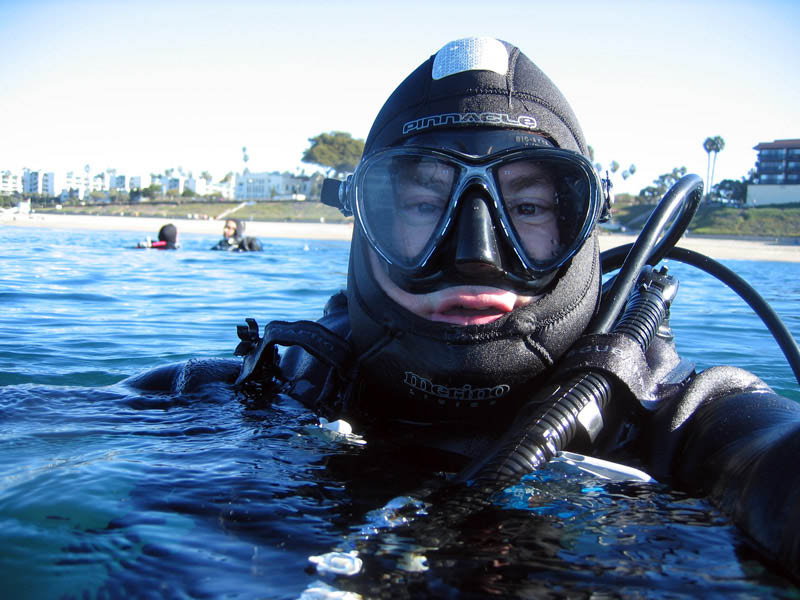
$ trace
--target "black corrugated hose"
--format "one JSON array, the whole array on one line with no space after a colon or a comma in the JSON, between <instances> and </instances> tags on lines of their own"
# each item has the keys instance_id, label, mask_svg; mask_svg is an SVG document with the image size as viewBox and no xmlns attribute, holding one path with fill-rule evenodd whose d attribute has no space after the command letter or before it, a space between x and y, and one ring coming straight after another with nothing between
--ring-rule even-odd
<instances>
[{"instance_id":1,"label":"black corrugated hose","mask_svg":"<svg viewBox=\"0 0 800 600\"><path fill-rule=\"evenodd\" d=\"M588 370L571 374L553 383L523 406L511 429L505 434L488 457L473 463L456 478L456 482L479 488L496 489L542 466L569 444L584 426L586 413L601 415L610 399L611 383L601 371ZM608 333L624 306L628 307L614 331L632 337L645 352L668 311L677 288L676 282L664 271L656 272L645 265L652 260L658 260L667 254L682 235L696 210L702 195L702 181L697 175L687 175L678 181L668 192L651 215L637 240L628 253L595 318L588 328L587 334ZM638 280L638 285L631 298L631 291Z\"/></svg>"}]
</instances>

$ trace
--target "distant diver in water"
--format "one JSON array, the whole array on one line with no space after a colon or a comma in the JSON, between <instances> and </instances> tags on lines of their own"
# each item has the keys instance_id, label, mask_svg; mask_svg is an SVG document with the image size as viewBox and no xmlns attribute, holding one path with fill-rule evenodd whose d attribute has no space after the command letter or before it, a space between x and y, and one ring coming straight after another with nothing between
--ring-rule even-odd
<instances>
[{"instance_id":1,"label":"distant diver in water","mask_svg":"<svg viewBox=\"0 0 800 600\"><path fill-rule=\"evenodd\" d=\"M164 250L174 250L180 247L178 240L178 232L176 226L172 224L168 224L163 226L162 226L158 233L158 241L151 241L149 237L146 240L138 242L136 248L150 248Z\"/></svg>"},{"instance_id":2,"label":"distant diver in water","mask_svg":"<svg viewBox=\"0 0 800 600\"><path fill-rule=\"evenodd\" d=\"M719 505L766 555L800 577L800 404L778 395L753 373L723 365L699 371L676 351L668 316L678 281L655 265L667 256L698 266L720 278L724 266L674 246L690 221L702 195L702 181L692 174L680 180L656 208L636 244L600 253L597 224L610 215L609 188L594 169L579 121L558 87L514 45L487 37L452 41L412 72L389 97L368 134L361 160L350 178L324 181L321 201L355 217L346 290L330 298L319 322L269 322L261 333L254 319L239 327L238 360L210 359L170 365L130 378L127 384L143 390L189 394L223 381L245 394L268 402L288 394L328 421L345 420L362 436L423 448L430 465L446 454L462 468L451 480L476 493L512 483L565 449L634 466L686 493L707 496ZM782 347L798 346L789 335ZM602 276L619 271L604 284Z\"/></svg>"},{"instance_id":3,"label":"distant diver in water","mask_svg":"<svg viewBox=\"0 0 800 600\"><path fill-rule=\"evenodd\" d=\"M258 239L254 237L244 235L245 229L245 223L237 219L226 219L223 231L223 238L210 250L217 250L237 252L256 251L262 251L262 247Z\"/></svg>"}]
</instances>

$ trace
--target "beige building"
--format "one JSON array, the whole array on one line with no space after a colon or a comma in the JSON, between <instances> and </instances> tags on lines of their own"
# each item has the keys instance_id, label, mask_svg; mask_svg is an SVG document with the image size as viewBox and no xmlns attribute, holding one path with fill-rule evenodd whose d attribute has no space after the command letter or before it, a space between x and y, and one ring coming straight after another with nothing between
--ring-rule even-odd
<instances>
[{"instance_id":1,"label":"beige building","mask_svg":"<svg viewBox=\"0 0 800 600\"><path fill-rule=\"evenodd\" d=\"M784 139L771 142L762 142L753 148L758 151L755 182L747 186L746 206L757 206L800 203L800 139Z\"/></svg>"}]
</instances>

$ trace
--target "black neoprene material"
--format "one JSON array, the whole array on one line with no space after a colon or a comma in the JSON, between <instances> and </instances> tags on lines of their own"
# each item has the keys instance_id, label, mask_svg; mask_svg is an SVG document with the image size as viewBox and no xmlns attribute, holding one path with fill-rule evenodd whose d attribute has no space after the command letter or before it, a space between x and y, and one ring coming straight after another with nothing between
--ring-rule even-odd
<instances>
[{"instance_id":1,"label":"black neoprene material","mask_svg":"<svg viewBox=\"0 0 800 600\"><path fill-rule=\"evenodd\" d=\"M354 353L358 358L358 375L372 391L366 395L363 410L376 418L417 422L491 422L498 414L509 415L526 397L526 389L561 356L585 328L595 311L599 296L600 276L596 235L590 238L551 288L538 299L489 324L466 327L430 321L411 313L391 300L375 281L368 258L368 244L360 235L354 235L347 292Z\"/></svg>"},{"instance_id":2,"label":"black neoprene material","mask_svg":"<svg viewBox=\"0 0 800 600\"><path fill-rule=\"evenodd\" d=\"M777 395L762 381L752 374L734 367L713 367L699 374L687 387L677 402L665 403L642 436L651 451L649 473L691 493L707 495L745 531L765 555L779 562L796 578L800 578L800 482L793 465L800 451L800 407L798 403Z\"/></svg>"},{"instance_id":3,"label":"black neoprene material","mask_svg":"<svg viewBox=\"0 0 800 600\"><path fill-rule=\"evenodd\" d=\"M401 307L383 292L372 273L369 243L356 226L351 247L347 295L354 353L358 359L356 376L365 384L360 395L363 412L382 419L429 423L498 423L501 414L507 416L527 398L526 393L584 331L597 309L600 285L599 252L595 233L591 235L578 253L557 273L549 287L534 301L486 325L458 326L425 320ZM475 130L475 135L499 128L544 136L560 148L586 154L586 146L579 123L568 103L548 77L515 47L503 42L508 54L508 70L504 76L490 70L468 70L433 80L434 55L419 67L390 96L375 121L366 142L364 155L386 147L403 144L409 138L426 133Z\"/></svg>"},{"instance_id":4,"label":"black neoprene material","mask_svg":"<svg viewBox=\"0 0 800 600\"><path fill-rule=\"evenodd\" d=\"M177 239L177 228L172 224L163 225L158 234L159 241L166 242L168 248L172 249L176 247Z\"/></svg>"},{"instance_id":5,"label":"black neoprene material","mask_svg":"<svg viewBox=\"0 0 800 600\"><path fill-rule=\"evenodd\" d=\"M467 71L436 80L431 79L434 55L406 78L389 98L378 115L366 141L364 152L365 157L374 150L400 143L405 137L418 134L428 129L420 119L445 114L458 113L471 116L476 122L460 124L465 127L478 126L485 127L493 125L506 128L524 123L527 129L549 138L561 148L572 150L587 155L587 147L577 118L561 92L543 72L513 45L502 42L509 51L509 68L506 76L490 71ZM502 115L495 123L489 123L479 116L489 114ZM530 122L519 117L533 117L536 127L530 127Z\"/></svg>"}]
</instances>

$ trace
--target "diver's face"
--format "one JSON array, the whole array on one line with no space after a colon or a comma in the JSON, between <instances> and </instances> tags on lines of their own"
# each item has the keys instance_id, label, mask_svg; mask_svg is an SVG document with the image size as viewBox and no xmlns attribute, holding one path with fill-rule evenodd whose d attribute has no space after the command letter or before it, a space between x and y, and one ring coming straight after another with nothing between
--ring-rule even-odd
<instances>
[{"instance_id":1,"label":"diver's face","mask_svg":"<svg viewBox=\"0 0 800 600\"><path fill-rule=\"evenodd\" d=\"M223 234L226 239L233 237L236 233L236 226L235 222L231 221L226 221L223 230Z\"/></svg>"},{"instance_id":2,"label":"diver's face","mask_svg":"<svg viewBox=\"0 0 800 600\"><path fill-rule=\"evenodd\" d=\"M556 216L556 188L548 170L535 161L518 161L500 167L496 175L506 213L528 255L536 260L550 259L558 249L560 242ZM379 285L394 301L413 313L430 320L462 325L473 325L490 323L517 308L530 303L536 297L521 295L493 285L495 280L475 278L475 284L454 286L424 294L412 294L398 287L389 277L376 255L371 252L372 268ZM414 174L403 178L397 189L397 216L393 229L395 246L410 258L417 256L427 244L448 204L456 174L453 168L446 165L420 163Z\"/></svg>"},{"instance_id":3,"label":"diver's face","mask_svg":"<svg viewBox=\"0 0 800 600\"><path fill-rule=\"evenodd\" d=\"M556 217L556 189L549 171L538 162L525 160L503 165L498 169L497 178L505 210L528 256L536 260L549 260L558 250L560 241ZM396 204L396 218L393 226L394 246L410 259L417 256L428 242L448 205L456 174L453 167L440 163L421 163L416 164L413 172L405 172L397 185Z\"/></svg>"}]
</instances>

